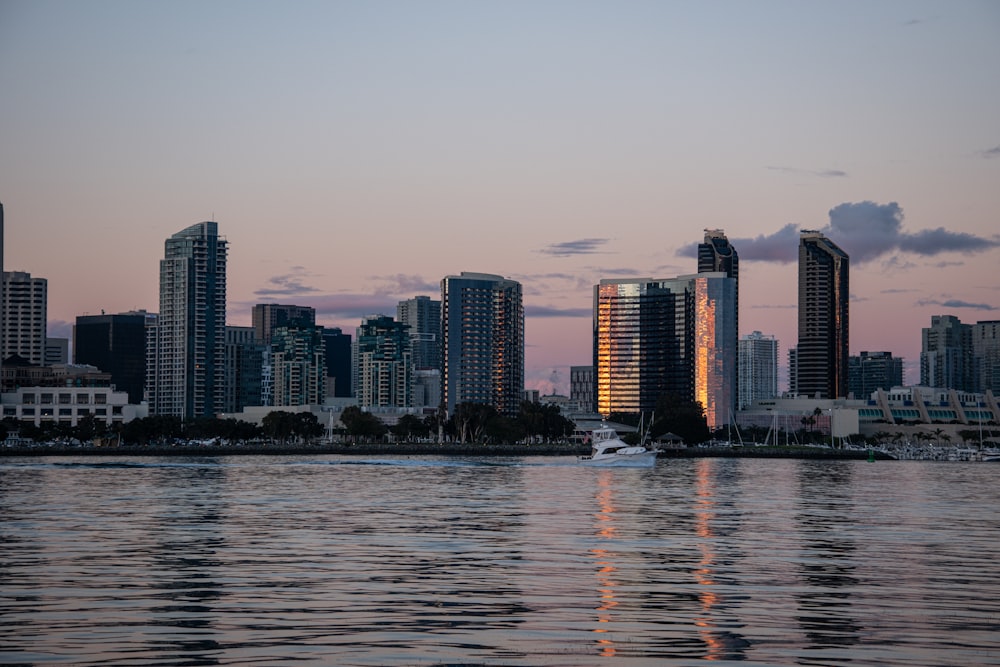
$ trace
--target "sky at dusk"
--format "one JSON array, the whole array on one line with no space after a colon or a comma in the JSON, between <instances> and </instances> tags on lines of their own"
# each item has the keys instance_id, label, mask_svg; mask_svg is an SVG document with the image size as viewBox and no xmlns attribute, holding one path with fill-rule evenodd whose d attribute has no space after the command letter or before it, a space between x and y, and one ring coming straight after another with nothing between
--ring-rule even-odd
<instances>
[{"instance_id":1,"label":"sky at dusk","mask_svg":"<svg viewBox=\"0 0 1000 667\"><path fill-rule=\"evenodd\" d=\"M850 351L887 350L906 358L907 382L917 383L921 331L935 314L954 314L966 322L1000 319L1000 3L991 1L683 2L504 1L202 2L0 0L0 198L6 210L5 267L49 279L49 335L69 337L76 315L158 308L158 271L166 237L197 222L215 219L230 245L227 322L248 326L254 303L273 302L316 307L318 323L352 333L365 314L395 314L395 302L423 293L440 299L440 278L463 271L502 274L524 284L527 386L567 393L570 366L591 364L592 288L601 278L667 278L695 272L694 246L707 228L724 230L740 254L740 335L756 330L778 337L782 368L796 339L798 229L820 229L851 255Z\"/></svg>"}]
</instances>

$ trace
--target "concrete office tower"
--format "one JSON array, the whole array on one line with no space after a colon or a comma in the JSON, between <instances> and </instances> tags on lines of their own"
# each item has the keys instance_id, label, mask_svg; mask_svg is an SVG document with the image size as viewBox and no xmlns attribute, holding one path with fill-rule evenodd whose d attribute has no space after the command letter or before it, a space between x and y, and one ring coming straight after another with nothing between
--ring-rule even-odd
<instances>
[{"instance_id":1,"label":"concrete office tower","mask_svg":"<svg viewBox=\"0 0 1000 667\"><path fill-rule=\"evenodd\" d=\"M358 372L357 398L359 406L364 408L379 407L391 407L404 408L413 406L412 394L413 384L412 338L408 324L394 321L391 317L380 315L365 318L357 330L356 353Z\"/></svg>"},{"instance_id":2,"label":"concrete office tower","mask_svg":"<svg viewBox=\"0 0 1000 667\"><path fill-rule=\"evenodd\" d=\"M334 397L349 397L353 396L352 343L352 338L350 334L344 334L340 328L324 328L323 332L326 360L326 372L327 376L326 387L327 395Z\"/></svg>"},{"instance_id":3,"label":"concrete office tower","mask_svg":"<svg viewBox=\"0 0 1000 667\"><path fill-rule=\"evenodd\" d=\"M720 272L689 275L671 279L604 279L594 289L594 361L597 411L605 417L615 412L652 412L661 395L672 392L684 400L701 402L710 429L730 422L735 405L737 358L735 327L735 280Z\"/></svg>"},{"instance_id":4,"label":"concrete office tower","mask_svg":"<svg viewBox=\"0 0 1000 667\"><path fill-rule=\"evenodd\" d=\"M975 384L979 393L990 391L995 395L1000 395L1000 321L981 321L972 326L972 350L974 365Z\"/></svg>"},{"instance_id":5,"label":"concrete office tower","mask_svg":"<svg viewBox=\"0 0 1000 667\"><path fill-rule=\"evenodd\" d=\"M742 410L750 406L757 400L774 398L778 396L778 342L773 335L765 335L759 331L755 331L739 339L738 344L738 409Z\"/></svg>"},{"instance_id":6,"label":"concrete office tower","mask_svg":"<svg viewBox=\"0 0 1000 667\"><path fill-rule=\"evenodd\" d=\"M804 230L800 233L798 291L797 393L811 397L830 398L847 397L848 390L849 323L849 257L843 250L817 231Z\"/></svg>"},{"instance_id":7,"label":"concrete office tower","mask_svg":"<svg viewBox=\"0 0 1000 667\"><path fill-rule=\"evenodd\" d=\"M954 389L962 391L974 391L974 381L972 331L971 325L963 324L955 315L932 316L930 327L922 329L922 348L920 358L920 384L925 387Z\"/></svg>"},{"instance_id":8,"label":"concrete office tower","mask_svg":"<svg viewBox=\"0 0 1000 667\"><path fill-rule=\"evenodd\" d=\"M165 257L160 263L160 310L158 317L156 353L155 382L151 390L151 412L156 415L170 415L185 418L211 416L224 411L227 241L219 236L217 222L201 222L176 233L165 241Z\"/></svg>"},{"instance_id":9,"label":"concrete office tower","mask_svg":"<svg viewBox=\"0 0 1000 667\"><path fill-rule=\"evenodd\" d=\"M323 405L326 396L325 385L326 375L325 352L321 326L288 326L275 328L271 333L271 362L273 377L273 406L283 406Z\"/></svg>"},{"instance_id":10,"label":"concrete office tower","mask_svg":"<svg viewBox=\"0 0 1000 667\"><path fill-rule=\"evenodd\" d=\"M45 346L44 365L48 366L59 365L64 365L69 363L69 338L57 338L47 337Z\"/></svg>"},{"instance_id":11,"label":"concrete office tower","mask_svg":"<svg viewBox=\"0 0 1000 667\"><path fill-rule=\"evenodd\" d=\"M596 410L594 398L594 367L592 366L570 366L570 400L578 406L580 410L587 412L592 412Z\"/></svg>"},{"instance_id":12,"label":"concrete office tower","mask_svg":"<svg viewBox=\"0 0 1000 667\"><path fill-rule=\"evenodd\" d=\"M521 395L524 388L524 315L521 283L496 275L467 272L446 277L442 281L442 401L451 416L456 406L466 401L491 405L504 415L513 416L519 412Z\"/></svg>"},{"instance_id":13,"label":"concrete office tower","mask_svg":"<svg viewBox=\"0 0 1000 667\"><path fill-rule=\"evenodd\" d=\"M252 310L252 323L257 341L270 344L274 329L287 326L308 327L315 327L315 308L292 305L266 304L256 304Z\"/></svg>"},{"instance_id":14,"label":"concrete office tower","mask_svg":"<svg viewBox=\"0 0 1000 667\"><path fill-rule=\"evenodd\" d=\"M858 355L849 356L849 392L855 399L868 400L876 390L890 391L893 387L903 387L903 359L899 357L893 357L892 353L887 351L879 351L873 352L863 351Z\"/></svg>"},{"instance_id":15,"label":"concrete office tower","mask_svg":"<svg viewBox=\"0 0 1000 667\"><path fill-rule=\"evenodd\" d=\"M29 272L3 272L2 299L0 306L4 323L3 339L0 343L0 358L6 359L14 355L18 355L32 364L42 366L45 362L47 315L47 280L43 278L33 278Z\"/></svg>"},{"instance_id":16,"label":"concrete office tower","mask_svg":"<svg viewBox=\"0 0 1000 667\"><path fill-rule=\"evenodd\" d=\"M146 312L125 312L127 313L78 316L73 331L73 351L74 363L92 365L109 374L117 390L127 392L129 404L139 404L143 400L146 375L147 316Z\"/></svg>"},{"instance_id":17,"label":"concrete office tower","mask_svg":"<svg viewBox=\"0 0 1000 667\"><path fill-rule=\"evenodd\" d=\"M418 296L398 303L396 322L409 326L409 332L412 342L413 367L419 370L440 369L441 355L440 335L441 327L441 301L432 299L427 296Z\"/></svg>"}]
</instances>

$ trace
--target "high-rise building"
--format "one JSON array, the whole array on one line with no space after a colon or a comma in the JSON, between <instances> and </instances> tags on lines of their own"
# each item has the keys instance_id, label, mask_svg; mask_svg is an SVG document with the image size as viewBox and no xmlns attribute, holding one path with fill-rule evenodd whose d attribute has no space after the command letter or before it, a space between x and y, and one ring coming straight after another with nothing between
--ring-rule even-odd
<instances>
[{"instance_id":1,"label":"high-rise building","mask_svg":"<svg viewBox=\"0 0 1000 667\"><path fill-rule=\"evenodd\" d=\"M356 350L358 384L356 389L358 404L363 407L396 407L401 408L413 406L412 392L414 379L412 357L412 339L409 325L383 315L366 317L357 331Z\"/></svg>"},{"instance_id":2,"label":"high-rise building","mask_svg":"<svg viewBox=\"0 0 1000 667\"><path fill-rule=\"evenodd\" d=\"M264 352L267 346L257 341L254 326L230 326L226 325L226 376L224 409L227 414L241 412L247 406L263 406L263 367L265 356Z\"/></svg>"},{"instance_id":3,"label":"high-rise building","mask_svg":"<svg viewBox=\"0 0 1000 667\"><path fill-rule=\"evenodd\" d=\"M570 400L576 404L582 411L592 412L596 410L594 398L594 368L591 364L590 366L570 366Z\"/></svg>"},{"instance_id":4,"label":"high-rise building","mask_svg":"<svg viewBox=\"0 0 1000 667\"><path fill-rule=\"evenodd\" d=\"M44 364L48 366L57 365L64 365L69 363L69 339L61 337L47 337L45 345Z\"/></svg>"},{"instance_id":5,"label":"high-rise building","mask_svg":"<svg viewBox=\"0 0 1000 667\"><path fill-rule=\"evenodd\" d=\"M2 293L0 304L4 325L0 342L0 358L6 359L16 354L32 364L42 366L45 362L46 333L47 323L47 279L34 277L28 272L3 272Z\"/></svg>"},{"instance_id":6,"label":"high-rise building","mask_svg":"<svg viewBox=\"0 0 1000 667\"><path fill-rule=\"evenodd\" d=\"M804 230L800 234L798 292L797 393L812 397L829 398L846 398L848 390L849 323L849 257L845 252L818 231Z\"/></svg>"},{"instance_id":7,"label":"high-rise building","mask_svg":"<svg viewBox=\"0 0 1000 667\"><path fill-rule=\"evenodd\" d=\"M849 392L855 399L866 400L877 390L889 391L893 388L903 386L903 359L899 357L893 357L892 353L887 351L879 351L873 352L863 351L858 355L849 356Z\"/></svg>"},{"instance_id":8,"label":"high-rise building","mask_svg":"<svg viewBox=\"0 0 1000 667\"><path fill-rule=\"evenodd\" d=\"M990 390L995 395L1000 395L1000 321L981 321L972 326L972 352L974 361L975 383L980 394Z\"/></svg>"},{"instance_id":9,"label":"high-rise building","mask_svg":"<svg viewBox=\"0 0 1000 667\"><path fill-rule=\"evenodd\" d=\"M778 396L778 342L773 335L766 335L757 330L740 338L738 342L738 409L743 410L758 400L774 398Z\"/></svg>"},{"instance_id":10,"label":"high-rise building","mask_svg":"<svg viewBox=\"0 0 1000 667\"><path fill-rule=\"evenodd\" d=\"M594 289L594 365L597 411L605 417L615 412L651 412L662 394L673 393L682 399L701 403L710 429L731 422L735 401L737 354L735 330L735 280L720 272L707 272L670 279L604 279Z\"/></svg>"},{"instance_id":11,"label":"high-rise building","mask_svg":"<svg viewBox=\"0 0 1000 667\"><path fill-rule=\"evenodd\" d=\"M323 332L326 360L326 372L327 376L326 385L327 395L335 397L353 397L352 370L352 338L350 334L344 334L340 328L324 328Z\"/></svg>"},{"instance_id":12,"label":"high-rise building","mask_svg":"<svg viewBox=\"0 0 1000 667\"><path fill-rule=\"evenodd\" d=\"M730 243L723 230L715 230L705 229L704 242L698 245L698 273L722 272L735 281L735 320L737 336L739 331L739 257L737 251Z\"/></svg>"},{"instance_id":13,"label":"high-rise building","mask_svg":"<svg viewBox=\"0 0 1000 667\"><path fill-rule=\"evenodd\" d=\"M326 394L325 387L326 375L325 352L321 327L304 325L300 326L292 325L276 328L271 331L271 362L273 377L273 406L291 406L320 405L324 403Z\"/></svg>"},{"instance_id":14,"label":"high-rise building","mask_svg":"<svg viewBox=\"0 0 1000 667\"><path fill-rule=\"evenodd\" d=\"M524 315L521 283L496 275L467 272L446 277L442 281L442 400L450 416L462 402L490 404L502 414L512 416L518 414L524 382Z\"/></svg>"},{"instance_id":15,"label":"high-rise building","mask_svg":"<svg viewBox=\"0 0 1000 667\"><path fill-rule=\"evenodd\" d=\"M931 326L922 329L922 346L920 358L920 384L925 387L954 389L962 391L974 391L974 381L972 327L961 322L959 318L949 315L931 317Z\"/></svg>"},{"instance_id":16,"label":"high-rise building","mask_svg":"<svg viewBox=\"0 0 1000 667\"><path fill-rule=\"evenodd\" d=\"M798 356L796 347L791 347L788 351L788 393L792 396L798 396L798 387L797 383L798 377Z\"/></svg>"},{"instance_id":17,"label":"high-rise building","mask_svg":"<svg viewBox=\"0 0 1000 667\"><path fill-rule=\"evenodd\" d=\"M227 241L218 235L217 222L200 222L181 231L166 239L164 259L160 263L160 303L155 350L154 385L150 388L151 412L157 415L171 415L186 418L212 416L224 410Z\"/></svg>"},{"instance_id":18,"label":"high-rise building","mask_svg":"<svg viewBox=\"0 0 1000 667\"><path fill-rule=\"evenodd\" d=\"M287 326L308 327L315 326L315 309L311 307L292 305L266 304L256 304L252 310L252 323L257 341L270 344L274 329Z\"/></svg>"},{"instance_id":19,"label":"high-rise building","mask_svg":"<svg viewBox=\"0 0 1000 667\"><path fill-rule=\"evenodd\" d=\"M413 367L420 370L440 369L441 355L440 335L441 327L441 301L425 296L417 296L408 300L400 301L397 306L396 322L408 325L412 344Z\"/></svg>"},{"instance_id":20,"label":"high-rise building","mask_svg":"<svg viewBox=\"0 0 1000 667\"><path fill-rule=\"evenodd\" d=\"M141 311L122 313L78 316L73 330L73 351L74 363L92 365L109 374L117 390L127 392L129 404L139 404L143 401L146 376L147 313Z\"/></svg>"}]
</instances>

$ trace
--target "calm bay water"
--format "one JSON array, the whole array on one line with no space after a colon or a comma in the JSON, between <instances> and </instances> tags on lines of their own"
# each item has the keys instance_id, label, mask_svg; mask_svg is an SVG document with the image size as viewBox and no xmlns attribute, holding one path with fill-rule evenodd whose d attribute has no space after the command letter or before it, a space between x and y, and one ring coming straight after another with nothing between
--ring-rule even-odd
<instances>
[{"instance_id":1,"label":"calm bay water","mask_svg":"<svg viewBox=\"0 0 1000 667\"><path fill-rule=\"evenodd\" d=\"M516 665L693 664L707 659L763 665L1000 665L1000 465L976 463L881 462L726 459L662 460L651 470L579 468L568 457L495 460L256 457L190 459L25 458L0 460L0 664L199 665Z\"/></svg>"}]
</instances>

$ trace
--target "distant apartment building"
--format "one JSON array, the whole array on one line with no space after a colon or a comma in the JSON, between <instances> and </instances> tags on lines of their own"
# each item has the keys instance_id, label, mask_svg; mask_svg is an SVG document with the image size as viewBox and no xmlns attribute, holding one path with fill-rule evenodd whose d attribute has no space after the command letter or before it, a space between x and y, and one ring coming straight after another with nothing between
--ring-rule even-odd
<instances>
[{"instance_id":1,"label":"distant apartment building","mask_svg":"<svg viewBox=\"0 0 1000 667\"><path fill-rule=\"evenodd\" d=\"M990 391L995 395L1000 395L1000 321L981 321L972 326L972 351L974 363L975 386L978 392L983 393Z\"/></svg>"},{"instance_id":2,"label":"distant apartment building","mask_svg":"<svg viewBox=\"0 0 1000 667\"><path fill-rule=\"evenodd\" d=\"M962 391L973 391L975 387L972 338L972 327L961 322L959 318L949 315L932 316L930 327L922 328L920 363L920 385L925 387L955 389Z\"/></svg>"},{"instance_id":3,"label":"distant apartment building","mask_svg":"<svg viewBox=\"0 0 1000 667\"><path fill-rule=\"evenodd\" d=\"M4 325L0 333L0 357L4 360L16 355L33 364L43 365L45 361L47 318L47 282L45 278L32 277L30 273L18 271L3 272L2 291L0 298L0 307Z\"/></svg>"},{"instance_id":4,"label":"distant apartment building","mask_svg":"<svg viewBox=\"0 0 1000 667\"><path fill-rule=\"evenodd\" d=\"M187 418L213 416L224 411L227 240L219 236L217 222L201 222L186 228L166 239L164 257L160 262L160 306L154 352L153 383L149 388L151 412L156 415L169 415Z\"/></svg>"},{"instance_id":5,"label":"distant apartment building","mask_svg":"<svg viewBox=\"0 0 1000 667\"><path fill-rule=\"evenodd\" d=\"M362 408L389 407L404 408L413 406L412 392L413 384L412 340L408 325L383 315L366 317L358 328L355 344L358 382L356 392L358 403Z\"/></svg>"},{"instance_id":6,"label":"distant apartment building","mask_svg":"<svg viewBox=\"0 0 1000 667\"><path fill-rule=\"evenodd\" d=\"M421 370L432 369L440 369L441 357L440 333L441 327L441 301L425 296L418 296L411 299L400 301L397 306L397 322L408 326L412 345L413 367Z\"/></svg>"},{"instance_id":7,"label":"distant apartment building","mask_svg":"<svg viewBox=\"0 0 1000 667\"><path fill-rule=\"evenodd\" d=\"M273 403L274 407L289 406L322 405L326 396L325 386L326 372L324 343L321 327L289 325L271 330L271 363L273 378Z\"/></svg>"},{"instance_id":8,"label":"distant apartment building","mask_svg":"<svg viewBox=\"0 0 1000 667\"><path fill-rule=\"evenodd\" d=\"M736 400L737 340L735 333L736 281L723 272L706 272L669 279L604 279L594 289L594 365L597 411L606 417L615 412L652 412L661 394L672 393L683 399L702 404L710 429L731 422Z\"/></svg>"},{"instance_id":9,"label":"distant apartment building","mask_svg":"<svg viewBox=\"0 0 1000 667\"><path fill-rule=\"evenodd\" d=\"M798 328L796 393L821 398L846 398L848 391L849 317L849 257L843 250L818 231L804 230L800 233L798 288Z\"/></svg>"},{"instance_id":10,"label":"distant apartment building","mask_svg":"<svg viewBox=\"0 0 1000 667\"><path fill-rule=\"evenodd\" d=\"M895 387L903 387L903 358L893 357L892 352L882 351L871 352L863 351L858 355L849 356L849 395L856 399L867 399L877 390L889 391Z\"/></svg>"},{"instance_id":11,"label":"distant apartment building","mask_svg":"<svg viewBox=\"0 0 1000 667\"><path fill-rule=\"evenodd\" d=\"M61 337L47 337L45 344L44 365L69 364L69 339Z\"/></svg>"},{"instance_id":12,"label":"distant apartment building","mask_svg":"<svg viewBox=\"0 0 1000 667\"><path fill-rule=\"evenodd\" d=\"M316 325L314 308L305 306L272 304L256 304L252 310L252 323L256 340L266 344L270 343L275 329L282 327L294 326L301 327L311 327Z\"/></svg>"},{"instance_id":13,"label":"distant apartment building","mask_svg":"<svg viewBox=\"0 0 1000 667\"><path fill-rule=\"evenodd\" d=\"M594 388L595 383L594 366L570 366L570 400L578 406L582 410L588 412L596 411Z\"/></svg>"},{"instance_id":14,"label":"distant apartment building","mask_svg":"<svg viewBox=\"0 0 1000 667\"><path fill-rule=\"evenodd\" d=\"M460 403L469 402L491 405L500 413L509 416L518 414L524 383L524 310L521 284L498 275L466 272L456 275L450 275L441 280L442 336L442 401L450 416Z\"/></svg>"},{"instance_id":15,"label":"distant apartment building","mask_svg":"<svg viewBox=\"0 0 1000 667\"><path fill-rule=\"evenodd\" d=\"M741 410L750 406L757 400L775 398L778 394L778 342L774 336L762 334L759 330L738 339L738 396L737 407Z\"/></svg>"},{"instance_id":16,"label":"distant apartment building","mask_svg":"<svg viewBox=\"0 0 1000 667\"><path fill-rule=\"evenodd\" d=\"M246 406L263 406L263 366L265 358L269 358L264 353L267 346L257 340L254 326L232 326L226 325L226 364L225 413L241 413Z\"/></svg>"},{"instance_id":17,"label":"distant apartment building","mask_svg":"<svg viewBox=\"0 0 1000 667\"><path fill-rule=\"evenodd\" d=\"M92 365L110 374L112 382L118 390L128 393L129 403L136 404L143 402L146 377L147 349L147 313L142 311L114 314L86 315L77 317L73 332L73 357L75 363Z\"/></svg>"},{"instance_id":18,"label":"distant apartment building","mask_svg":"<svg viewBox=\"0 0 1000 667\"><path fill-rule=\"evenodd\" d=\"M350 334L344 334L340 328L332 327L323 329L323 333L326 361L326 372L327 376L326 385L327 396L344 398L354 396L352 350L352 338Z\"/></svg>"}]
</instances>

